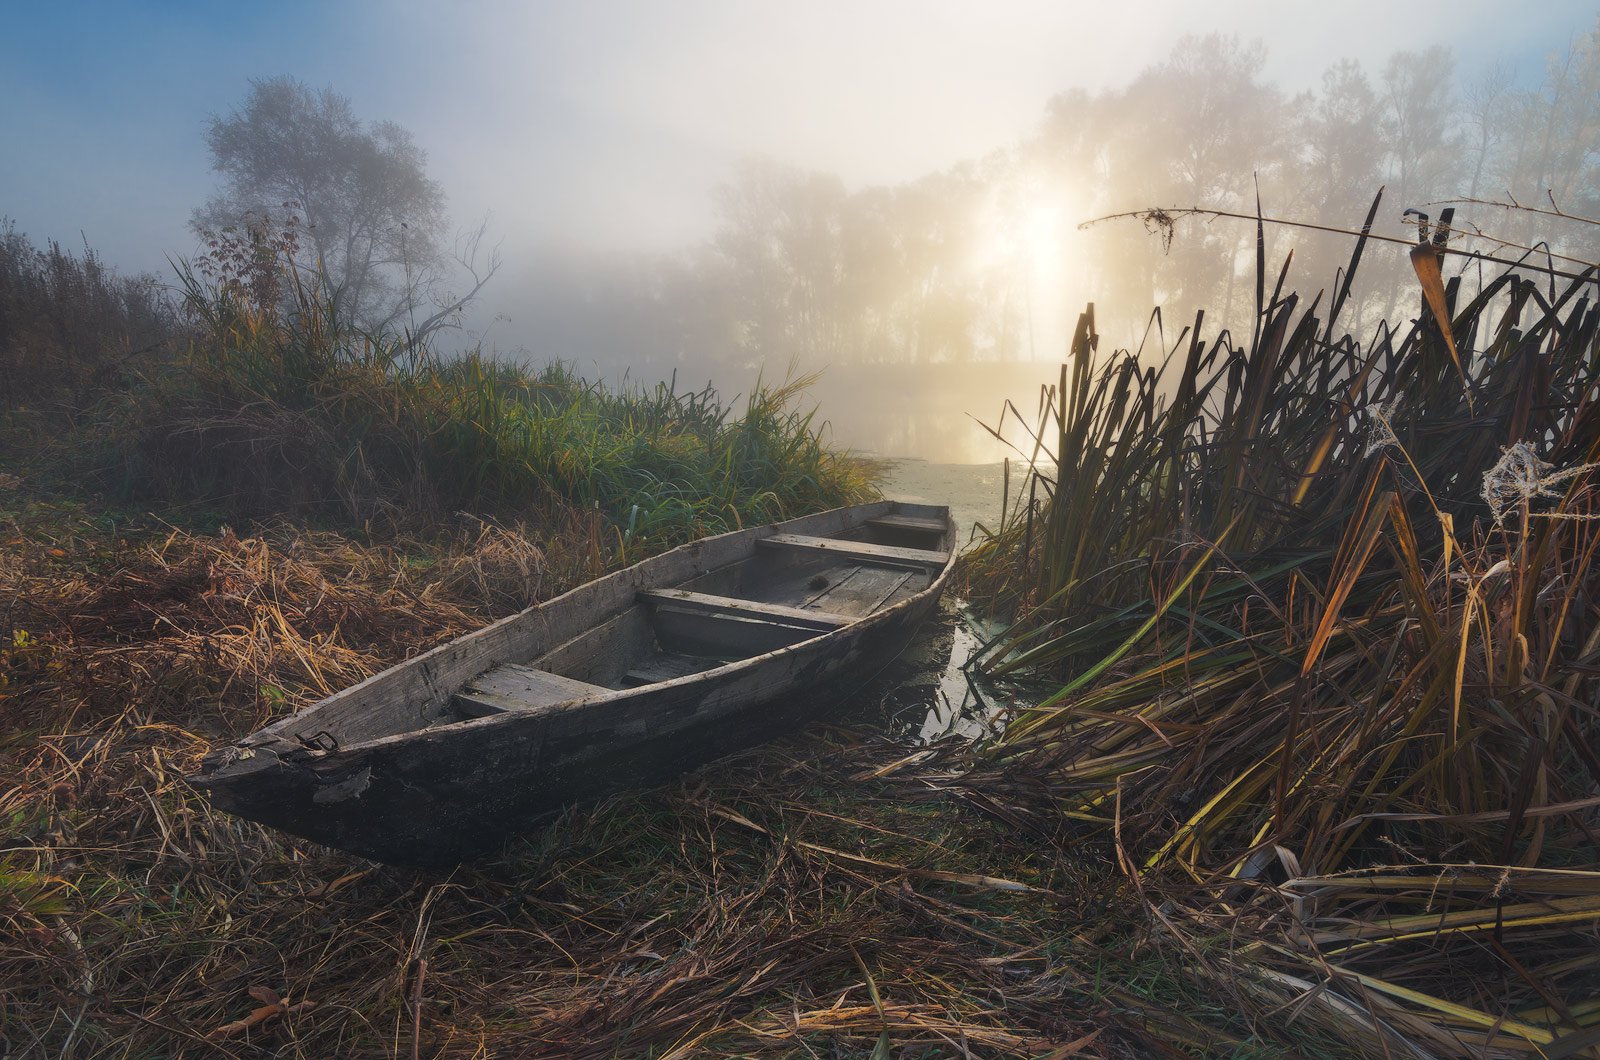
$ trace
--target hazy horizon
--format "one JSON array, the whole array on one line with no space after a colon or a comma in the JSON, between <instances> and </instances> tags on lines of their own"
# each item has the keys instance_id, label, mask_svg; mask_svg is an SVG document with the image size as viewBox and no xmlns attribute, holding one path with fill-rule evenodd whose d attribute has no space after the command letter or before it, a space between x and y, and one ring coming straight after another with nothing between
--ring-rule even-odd
<instances>
[{"instance_id":1,"label":"hazy horizon","mask_svg":"<svg viewBox=\"0 0 1600 1060\"><path fill-rule=\"evenodd\" d=\"M1433 1L1409 5L1399 26L1381 3L1255 5L1162 3L1111 8L1049 3L732 4L692 0L684 3L468 4L442 12L425 4L274 5L271 9L167 3L108 10L68 4L10 12L11 61L1 70L0 212L36 238L75 243L81 234L111 262L127 270L166 270L166 256L193 250L188 214L216 183L201 139L206 118L237 106L254 78L286 74L350 97L358 116L396 121L415 135L460 224L487 217L509 250L672 251L711 234L711 192L740 158L754 155L837 175L852 189L901 182L1009 147L1036 130L1052 95L1075 88L1098 90L1123 85L1187 33L1230 33L1267 44L1266 76L1292 92L1311 88L1329 63L1348 57L1373 65L1397 49L1443 43L1466 69L1503 59L1535 79L1545 58L1591 28L1595 8L1577 0L1555 0L1504 19L1504 5ZM417 61L438 69L418 78Z\"/></svg>"},{"instance_id":2,"label":"hazy horizon","mask_svg":"<svg viewBox=\"0 0 1600 1060\"><path fill-rule=\"evenodd\" d=\"M1384 4L1158 4L1106 8L1044 3L733 4L695 0L685 3L375 5L212 8L178 3L106 10L74 5L11 12L12 62L1 70L0 213L34 241L90 246L120 271L171 274L168 262L195 254L189 216L217 187L203 135L207 120L237 108L256 79L284 75L347 97L359 119L398 122L427 154L427 173L443 188L452 227L470 229L485 219L506 263L457 337L512 356L569 359L603 377L659 378L680 366L695 383L707 372L680 348L716 332L702 321L680 336L678 353L642 348L664 329L636 292L670 303L702 288L665 275L686 269L727 228L717 189L739 184L752 157L774 168L757 191L811 174L836 182L822 192L853 209L958 173L994 198L966 221L997 229L967 251L983 283L1010 269L1007 291L986 294L960 336L990 335L964 352L945 342L916 359L1056 361L1082 301L1115 302L1113 342L1130 342L1156 297L1182 309L1198 298L1137 222L1086 238L1075 224L1102 211L1154 205L1168 184L1135 186L1086 158L1076 171L1054 154L1072 143L1073 98L1100 123L1160 113L1136 107L1138 85L1186 58L1173 51L1188 34L1222 34L1265 54L1240 66L1263 97L1302 117L1332 64L1351 58L1377 84L1391 55L1448 47L1459 94L1499 64L1507 91L1535 91L1550 59L1596 30L1593 4L1561 0L1507 15L1502 4L1432 2L1408 6L1402 23ZM797 356L805 369L860 360L860 327L844 345L757 344L743 362L721 350L704 351L731 391L749 376L749 355L778 375ZM1269 205L1304 214L1329 205L1296 200L1309 159L1297 158L1262 189ZM1230 251L1205 231L1183 268L1229 272ZM1227 189L1191 183L1212 199L1238 198L1259 158L1220 154L1237 168ZM1295 280L1315 288L1331 272L1314 245ZM1106 282L1113 268L1148 274L1122 285ZM701 317L725 312L725 292L707 299ZM1405 201L1391 201L1381 221L1395 229ZM1275 254L1301 242L1275 236Z\"/></svg>"}]
</instances>

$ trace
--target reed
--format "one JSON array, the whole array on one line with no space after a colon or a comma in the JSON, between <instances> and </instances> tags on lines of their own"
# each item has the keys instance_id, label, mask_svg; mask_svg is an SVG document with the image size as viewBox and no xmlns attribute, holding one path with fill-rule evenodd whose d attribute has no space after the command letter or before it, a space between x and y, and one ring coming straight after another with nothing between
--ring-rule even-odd
<instances>
[{"instance_id":1,"label":"reed","mask_svg":"<svg viewBox=\"0 0 1600 1060\"><path fill-rule=\"evenodd\" d=\"M10 222L0 216L0 381L0 415L25 405L70 410L82 408L95 393L124 384L132 372L169 351L181 335L179 315L154 276L121 276L87 247L80 256L53 242L40 250Z\"/></svg>"},{"instance_id":2,"label":"reed","mask_svg":"<svg viewBox=\"0 0 1600 1060\"><path fill-rule=\"evenodd\" d=\"M1600 324L1594 267L1562 279L1523 262L1466 293L1460 277L1439 280L1443 234L1412 251L1424 292L1417 321L1362 342L1337 327L1367 245L1364 230L1330 300L1304 300L1259 270L1252 334L1202 338L1202 314L1153 367L1136 353L1099 351L1092 307L1080 320L1069 360L1034 424L1038 456L1004 524L974 553L969 576L973 597L1014 620L982 659L989 674L1055 674L1058 689L1018 715L991 754L990 771L1030 775L1034 802L1113 839L1126 874L1157 889L1174 932L1227 927L1239 941L1220 965L1252 986L1262 1011L1319 1013L1360 1049L1496 1055L1575 1055L1593 1047L1600 1010L1586 1001L1600 982L1600 879L1594 847L1600 792L1594 663L1600 658L1600 531L1594 490L1600 451Z\"/></svg>"}]
</instances>

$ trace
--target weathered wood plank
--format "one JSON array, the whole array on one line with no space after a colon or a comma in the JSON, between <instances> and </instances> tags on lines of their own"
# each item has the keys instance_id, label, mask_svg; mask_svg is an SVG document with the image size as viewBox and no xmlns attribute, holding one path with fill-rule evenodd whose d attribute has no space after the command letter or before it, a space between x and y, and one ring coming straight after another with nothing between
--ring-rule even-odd
<instances>
[{"instance_id":1,"label":"weathered wood plank","mask_svg":"<svg viewBox=\"0 0 1600 1060\"><path fill-rule=\"evenodd\" d=\"M866 608L866 613L873 613L882 607L917 575L915 571L907 571L892 584L883 590Z\"/></svg>"},{"instance_id":2,"label":"weathered wood plank","mask_svg":"<svg viewBox=\"0 0 1600 1060\"><path fill-rule=\"evenodd\" d=\"M507 664L495 668L470 680L455 698L457 709L473 716L508 710L527 710L591 698L610 692L608 688L579 681L549 672L515 664Z\"/></svg>"},{"instance_id":3,"label":"weathered wood plank","mask_svg":"<svg viewBox=\"0 0 1600 1060\"><path fill-rule=\"evenodd\" d=\"M656 635L660 647L667 652L741 660L835 632L830 628L820 628L814 623L789 622L768 617L756 618L743 617L722 611L702 611L666 606L656 612Z\"/></svg>"},{"instance_id":4,"label":"weathered wood plank","mask_svg":"<svg viewBox=\"0 0 1600 1060\"><path fill-rule=\"evenodd\" d=\"M551 672L519 664L505 664L479 675L466 683L466 690L491 693L516 698L550 698L554 701L564 701L607 692L606 688Z\"/></svg>"},{"instance_id":5,"label":"weathered wood plank","mask_svg":"<svg viewBox=\"0 0 1600 1060\"><path fill-rule=\"evenodd\" d=\"M858 564L853 566L833 568L809 578L793 590L804 595L793 603L797 606L806 607L817 604L821 599L837 592L847 583L864 574L869 569ZM775 597L771 602L788 603L789 601Z\"/></svg>"},{"instance_id":6,"label":"weathered wood plank","mask_svg":"<svg viewBox=\"0 0 1600 1060\"><path fill-rule=\"evenodd\" d=\"M634 686L653 684L702 672L723 664L721 659L670 653L657 653L642 661L624 674L624 681Z\"/></svg>"},{"instance_id":7,"label":"weathered wood plank","mask_svg":"<svg viewBox=\"0 0 1600 1060\"><path fill-rule=\"evenodd\" d=\"M764 538L758 543L763 546L789 548L858 559L862 561L897 565L911 564L920 567L942 567L949 561L949 552L905 548L787 533L781 533Z\"/></svg>"},{"instance_id":8,"label":"weathered wood plank","mask_svg":"<svg viewBox=\"0 0 1600 1060\"><path fill-rule=\"evenodd\" d=\"M787 625L826 631L843 627L855 621L855 617L816 610L804 609L737 598L703 594L681 589L642 590L639 597L657 608L667 607L692 613L776 621Z\"/></svg>"},{"instance_id":9,"label":"weathered wood plank","mask_svg":"<svg viewBox=\"0 0 1600 1060\"><path fill-rule=\"evenodd\" d=\"M478 718L496 714L521 712L532 708L522 701L486 693L472 692L463 690L452 697L451 703L457 715L464 718Z\"/></svg>"},{"instance_id":10,"label":"weathered wood plank","mask_svg":"<svg viewBox=\"0 0 1600 1060\"><path fill-rule=\"evenodd\" d=\"M894 513L866 520L866 525L895 530L925 532L942 534L947 527L942 519L911 516Z\"/></svg>"},{"instance_id":11,"label":"weathered wood plank","mask_svg":"<svg viewBox=\"0 0 1600 1060\"><path fill-rule=\"evenodd\" d=\"M902 501L896 501L890 503L890 513L917 518L931 519L943 521L948 518L948 510L945 506L924 504ZM875 513L868 516L868 518L878 517Z\"/></svg>"},{"instance_id":12,"label":"weathered wood plank","mask_svg":"<svg viewBox=\"0 0 1600 1060\"><path fill-rule=\"evenodd\" d=\"M862 618L874 612L903 585L914 579L919 585L926 585L930 576L925 570L901 566L855 566L837 567L806 581L782 585L779 590L765 597L769 602L821 609L836 614Z\"/></svg>"},{"instance_id":13,"label":"weathered wood plank","mask_svg":"<svg viewBox=\"0 0 1600 1060\"><path fill-rule=\"evenodd\" d=\"M653 637L649 609L641 604L630 607L620 614L585 631L532 661L530 665L594 684L615 687L632 662L647 655L653 647Z\"/></svg>"}]
</instances>

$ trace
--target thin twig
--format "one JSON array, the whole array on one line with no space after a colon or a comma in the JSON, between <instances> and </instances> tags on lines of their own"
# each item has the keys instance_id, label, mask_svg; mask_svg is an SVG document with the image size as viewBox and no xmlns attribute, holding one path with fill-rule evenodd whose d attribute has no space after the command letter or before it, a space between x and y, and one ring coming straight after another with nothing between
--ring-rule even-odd
<instances>
[{"instance_id":1,"label":"thin twig","mask_svg":"<svg viewBox=\"0 0 1600 1060\"><path fill-rule=\"evenodd\" d=\"M1584 266L1584 272L1573 272L1549 266L1536 266L1524 261L1510 260L1474 251L1445 246L1438 248L1440 253L1517 268L1531 269L1542 274L1577 280L1595 280L1594 272L1600 265L1583 259L1553 253L1548 256ZM1110 214L1080 223L1079 229L1083 230L1103 222L1127 219L1149 220L1153 217L1165 217L1168 223L1175 217L1196 216L1258 221L1257 215L1200 207L1153 208ZM1262 223L1360 238L1364 233L1357 230L1264 216L1259 218ZM1417 245L1415 240L1366 232L1366 239L1412 247Z\"/></svg>"}]
</instances>

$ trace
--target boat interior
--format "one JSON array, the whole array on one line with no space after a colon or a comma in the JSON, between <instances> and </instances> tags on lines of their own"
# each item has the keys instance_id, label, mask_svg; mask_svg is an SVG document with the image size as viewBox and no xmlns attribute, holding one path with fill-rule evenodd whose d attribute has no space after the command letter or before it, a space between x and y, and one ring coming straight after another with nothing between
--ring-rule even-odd
<instances>
[{"instance_id":1,"label":"boat interior","mask_svg":"<svg viewBox=\"0 0 1600 1060\"><path fill-rule=\"evenodd\" d=\"M444 721L543 708L687 676L796 644L854 623L927 589L947 564L952 544L943 510L906 505L828 538L779 533L759 540L750 555L669 588L640 591L631 606L527 663L502 665L476 677L454 695Z\"/></svg>"}]
</instances>

